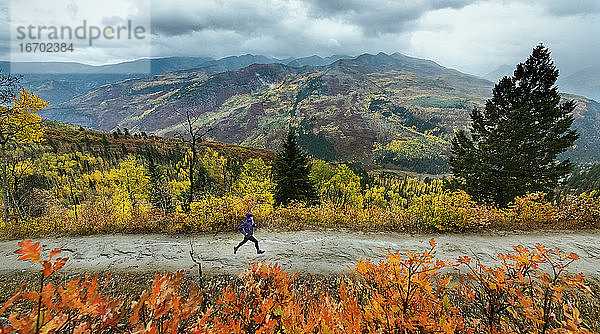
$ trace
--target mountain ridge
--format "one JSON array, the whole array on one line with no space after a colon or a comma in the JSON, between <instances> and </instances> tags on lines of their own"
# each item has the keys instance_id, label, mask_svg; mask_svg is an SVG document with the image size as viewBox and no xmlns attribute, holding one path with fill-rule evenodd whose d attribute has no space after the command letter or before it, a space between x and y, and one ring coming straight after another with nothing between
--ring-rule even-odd
<instances>
[{"instance_id":1,"label":"mountain ridge","mask_svg":"<svg viewBox=\"0 0 600 334\"><path fill-rule=\"evenodd\" d=\"M334 161L357 161L361 163L439 173L446 171L450 140L455 131L469 127L469 112L474 107L482 107L491 93L493 82L441 66L433 61L396 54L377 53L338 59L329 65L297 67L278 63L255 64L229 71L219 71L228 66L236 68L254 60L252 55L229 59L203 67L141 78L132 78L93 89L45 112L44 116L53 120L70 122L106 131L122 128L171 137L183 130L181 111L189 110L198 115L201 126L214 128L207 139L242 145L275 150L290 126L298 129L300 145L316 157ZM587 130L578 149L580 156L595 157L594 146L598 139L588 121L600 114L599 106L577 96L582 107L578 115L578 125Z\"/></svg>"}]
</instances>

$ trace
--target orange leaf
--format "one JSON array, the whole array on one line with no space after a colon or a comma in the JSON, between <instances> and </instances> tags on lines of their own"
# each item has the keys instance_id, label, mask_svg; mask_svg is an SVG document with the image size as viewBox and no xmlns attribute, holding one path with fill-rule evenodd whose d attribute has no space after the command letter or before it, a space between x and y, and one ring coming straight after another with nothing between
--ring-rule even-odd
<instances>
[{"instance_id":1,"label":"orange leaf","mask_svg":"<svg viewBox=\"0 0 600 334\"><path fill-rule=\"evenodd\" d=\"M57 271L63 267L66 263L69 258L65 257L66 258L57 258L54 264L53 268L53 272Z\"/></svg>"},{"instance_id":2,"label":"orange leaf","mask_svg":"<svg viewBox=\"0 0 600 334\"><path fill-rule=\"evenodd\" d=\"M74 334L80 334L89 333L89 327L87 323L81 323L74 328L73 333Z\"/></svg>"},{"instance_id":3,"label":"orange leaf","mask_svg":"<svg viewBox=\"0 0 600 334\"><path fill-rule=\"evenodd\" d=\"M42 266L43 264L43 270L40 271L43 273L44 277L45 278L51 275L52 273L52 263L49 261L43 261Z\"/></svg>"},{"instance_id":4,"label":"orange leaf","mask_svg":"<svg viewBox=\"0 0 600 334\"><path fill-rule=\"evenodd\" d=\"M431 238L429 242L430 246L433 248L434 248L438 245L437 244L434 239L435 238Z\"/></svg>"},{"instance_id":5,"label":"orange leaf","mask_svg":"<svg viewBox=\"0 0 600 334\"><path fill-rule=\"evenodd\" d=\"M21 294L19 293L22 291L18 291L4 303L0 309L0 315L2 315L6 309L7 309L12 306L14 302L22 298Z\"/></svg>"},{"instance_id":6,"label":"orange leaf","mask_svg":"<svg viewBox=\"0 0 600 334\"><path fill-rule=\"evenodd\" d=\"M49 260L53 260L51 259L57 255L62 252L62 250L58 248L54 248L56 249L51 250L49 256Z\"/></svg>"},{"instance_id":7,"label":"orange leaf","mask_svg":"<svg viewBox=\"0 0 600 334\"><path fill-rule=\"evenodd\" d=\"M27 239L22 241L18 242L19 249L14 252L15 254L19 254L23 255L17 260L29 261L34 262L41 262L40 254L42 249L43 248L39 246L40 242L33 243L32 240Z\"/></svg>"}]
</instances>

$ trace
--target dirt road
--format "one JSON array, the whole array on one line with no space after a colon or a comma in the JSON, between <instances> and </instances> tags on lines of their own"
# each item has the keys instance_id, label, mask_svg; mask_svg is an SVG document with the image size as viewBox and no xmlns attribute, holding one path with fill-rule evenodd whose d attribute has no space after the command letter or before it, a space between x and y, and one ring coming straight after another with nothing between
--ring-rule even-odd
<instances>
[{"instance_id":1,"label":"dirt road","mask_svg":"<svg viewBox=\"0 0 600 334\"><path fill-rule=\"evenodd\" d=\"M520 232L511 233L503 232L472 234L417 235L390 233L372 233L327 231L276 232L260 230L255 234L266 254L256 255L253 245L249 242L240 249L237 255L233 255L233 248L241 239L240 233L210 234L187 236L151 235L106 235L83 237L64 237L38 240L48 250L56 247L65 249L63 255L70 258L64 270L73 271L136 271L189 270L195 267L189 256L190 240L201 260L204 272L238 274L245 268L247 262L262 261L277 262L291 272L302 271L308 273L333 274L348 271L348 267L361 258L381 259L385 256L381 250L422 251L428 247L428 240L433 237L438 243L438 256L442 259L451 259L463 255L479 258L484 263L494 263L498 253L510 251L513 245L519 244L531 247L537 242L550 247L557 247L566 252L577 252L582 259L574 264L571 271L600 275L600 231L560 231L524 233ZM17 249L17 241L2 241L0 245L0 271L14 271L36 268L25 262L15 260L19 257L12 252Z\"/></svg>"}]
</instances>

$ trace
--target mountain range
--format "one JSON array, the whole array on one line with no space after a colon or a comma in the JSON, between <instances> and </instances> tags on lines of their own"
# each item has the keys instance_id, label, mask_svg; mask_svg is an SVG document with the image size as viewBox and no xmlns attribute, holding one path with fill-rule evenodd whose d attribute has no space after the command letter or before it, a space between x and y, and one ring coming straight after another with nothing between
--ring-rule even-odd
<instances>
[{"instance_id":1,"label":"mountain range","mask_svg":"<svg viewBox=\"0 0 600 334\"><path fill-rule=\"evenodd\" d=\"M26 88L34 91L53 106L57 105L89 90L107 84L113 83L132 78L139 78L197 68L203 68L203 72L212 74L222 72L236 70L254 64L263 64L282 63L294 67L328 65L339 59L351 58L350 56L336 55L324 58L316 55L299 58L280 59L258 55L247 54L239 56L231 56L218 59L207 57L178 57L150 58L111 64L95 66L71 62L16 62L0 61L0 72L7 73L23 74L22 84Z\"/></svg>"},{"instance_id":2,"label":"mountain range","mask_svg":"<svg viewBox=\"0 0 600 334\"><path fill-rule=\"evenodd\" d=\"M298 130L298 142L315 157L333 161L356 161L367 165L406 169L435 174L446 172L450 140L456 130L469 127L469 111L474 107L482 107L490 94L494 82L441 66L433 61L405 56L399 53L364 54L357 57L335 56L324 58L316 56L282 61L269 57L249 55L212 60L168 58L152 66L153 75L138 77L131 76L118 81L97 86L57 103L42 115L48 119L72 123L107 131L125 127L131 132L144 132L171 137L183 131L185 111L197 115L199 125L210 129L207 139L268 149L277 149L290 126ZM581 96L565 95L566 99L574 99L578 102L575 125L583 135L567 155L579 164L599 160L600 104Z\"/></svg>"}]
</instances>

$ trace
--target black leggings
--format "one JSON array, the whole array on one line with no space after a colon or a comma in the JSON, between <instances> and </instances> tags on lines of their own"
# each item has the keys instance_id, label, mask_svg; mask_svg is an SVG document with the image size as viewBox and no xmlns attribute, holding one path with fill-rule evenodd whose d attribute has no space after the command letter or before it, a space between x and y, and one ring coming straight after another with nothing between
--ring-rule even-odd
<instances>
[{"instance_id":1,"label":"black leggings","mask_svg":"<svg viewBox=\"0 0 600 334\"><path fill-rule=\"evenodd\" d=\"M238 248L238 249L248 241L252 241L255 245L256 250L258 251L259 249L258 240L252 236L244 236L244 239L240 242L236 248Z\"/></svg>"}]
</instances>

